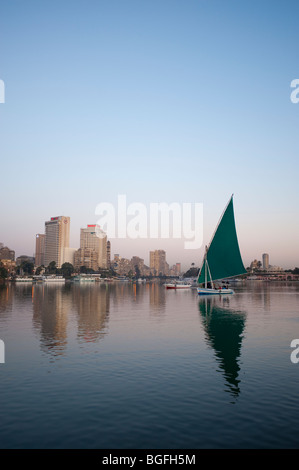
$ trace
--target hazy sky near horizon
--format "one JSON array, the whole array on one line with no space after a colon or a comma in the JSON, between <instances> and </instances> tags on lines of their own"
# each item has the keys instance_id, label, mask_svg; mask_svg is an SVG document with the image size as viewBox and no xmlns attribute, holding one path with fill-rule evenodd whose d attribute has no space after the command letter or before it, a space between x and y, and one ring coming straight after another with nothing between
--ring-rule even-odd
<instances>
[{"instance_id":1,"label":"hazy sky near horizon","mask_svg":"<svg viewBox=\"0 0 299 470\"><path fill-rule=\"evenodd\" d=\"M0 13L0 78L5 84L5 103L0 105L0 182L1 188L0 217L0 241L16 251L16 255L35 253L35 233L43 233L45 221L53 216L64 215L71 217L71 246L78 249L80 228L98 221L94 210L100 202L116 203L119 194L126 194L128 203L139 202L147 205L153 202L204 203L204 242L208 243L224 207L233 192L239 242L245 265L269 252L271 264L292 268L299 265L298 174L299 105L291 102L291 80L299 79L298 40L299 1L255 0L132 0L38 1L2 0ZM169 263L180 262L184 266L201 263L203 250L183 250L183 242L172 240L127 240L112 240L112 252L125 257L140 256L147 262L149 249L165 249Z\"/></svg>"}]
</instances>

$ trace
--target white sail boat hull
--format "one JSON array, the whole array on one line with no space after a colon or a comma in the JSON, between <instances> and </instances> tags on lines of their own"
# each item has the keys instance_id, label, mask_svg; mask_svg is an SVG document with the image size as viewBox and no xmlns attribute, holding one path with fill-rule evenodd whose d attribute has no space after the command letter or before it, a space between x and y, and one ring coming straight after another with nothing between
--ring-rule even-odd
<instances>
[{"instance_id":1,"label":"white sail boat hull","mask_svg":"<svg viewBox=\"0 0 299 470\"><path fill-rule=\"evenodd\" d=\"M214 288L197 288L198 295L222 295L234 294L234 292L232 289L226 288L218 288L220 289Z\"/></svg>"}]
</instances>

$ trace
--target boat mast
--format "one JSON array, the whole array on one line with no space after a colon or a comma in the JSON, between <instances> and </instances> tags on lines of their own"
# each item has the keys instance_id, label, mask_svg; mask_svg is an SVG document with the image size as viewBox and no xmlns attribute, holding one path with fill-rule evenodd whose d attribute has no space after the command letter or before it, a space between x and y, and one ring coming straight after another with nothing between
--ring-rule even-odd
<instances>
[{"instance_id":1,"label":"boat mast","mask_svg":"<svg viewBox=\"0 0 299 470\"><path fill-rule=\"evenodd\" d=\"M214 288L214 284L212 278L209 266L207 258L208 248L206 245L205 259L204 257L205 273L205 288L207 288L207 283L208 281L207 274L209 274L209 280L210 278L211 287Z\"/></svg>"},{"instance_id":2,"label":"boat mast","mask_svg":"<svg viewBox=\"0 0 299 470\"><path fill-rule=\"evenodd\" d=\"M210 270L207 259L206 262L206 264L208 269L211 285L211 287L214 288L214 284L212 278Z\"/></svg>"},{"instance_id":3,"label":"boat mast","mask_svg":"<svg viewBox=\"0 0 299 470\"><path fill-rule=\"evenodd\" d=\"M207 260L205 257L205 288L207 288Z\"/></svg>"}]
</instances>

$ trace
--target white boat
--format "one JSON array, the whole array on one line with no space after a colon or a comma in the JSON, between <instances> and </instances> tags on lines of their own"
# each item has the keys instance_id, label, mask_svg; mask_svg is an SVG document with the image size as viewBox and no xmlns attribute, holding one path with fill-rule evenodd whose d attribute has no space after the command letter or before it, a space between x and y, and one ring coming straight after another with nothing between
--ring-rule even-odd
<instances>
[{"instance_id":1,"label":"white boat","mask_svg":"<svg viewBox=\"0 0 299 470\"><path fill-rule=\"evenodd\" d=\"M222 215L215 232L209 245L206 249L201 269L197 281L199 285L197 289L199 295L234 294L234 291L225 284L219 284L219 282L246 273L241 256L236 231L233 204L233 195L232 195ZM214 283L218 280L218 284Z\"/></svg>"},{"instance_id":2,"label":"white boat","mask_svg":"<svg viewBox=\"0 0 299 470\"><path fill-rule=\"evenodd\" d=\"M178 290L183 289L187 289L191 288L191 284L183 281L177 281L170 283L166 283L165 285L166 289L174 289Z\"/></svg>"},{"instance_id":3,"label":"white boat","mask_svg":"<svg viewBox=\"0 0 299 470\"><path fill-rule=\"evenodd\" d=\"M229 279L228 282L231 283L243 283L244 281L243 279L233 278L231 279Z\"/></svg>"},{"instance_id":4,"label":"white boat","mask_svg":"<svg viewBox=\"0 0 299 470\"><path fill-rule=\"evenodd\" d=\"M41 283L44 282L44 276L42 275L37 275L33 276L33 282L37 283Z\"/></svg>"},{"instance_id":5,"label":"white boat","mask_svg":"<svg viewBox=\"0 0 299 470\"><path fill-rule=\"evenodd\" d=\"M26 282L28 283L29 282L33 282L33 278L27 277L19 277L15 278L15 281L18 282L24 282L22 283Z\"/></svg>"},{"instance_id":6,"label":"white boat","mask_svg":"<svg viewBox=\"0 0 299 470\"><path fill-rule=\"evenodd\" d=\"M44 282L50 283L48 282L54 282L65 283L65 278L62 276L51 275L49 276L44 276L43 278Z\"/></svg>"},{"instance_id":7,"label":"white boat","mask_svg":"<svg viewBox=\"0 0 299 470\"><path fill-rule=\"evenodd\" d=\"M119 276L113 280L123 282L128 282L131 280L125 276Z\"/></svg>"},{"instance_id":8,"label":"white boat","mask_svg":"<svg viewBox=\"0 0 299 470\"><path fill-rule=\"evenodd\" d=\"M223 294L227 295L230 294L234 294L234 293L233 289L227 287L223 287L222 286L218 287L210 288L209 287L205 288L197 288L199 296L200 295L208 295Z\"/></svg>"}]
</instances>

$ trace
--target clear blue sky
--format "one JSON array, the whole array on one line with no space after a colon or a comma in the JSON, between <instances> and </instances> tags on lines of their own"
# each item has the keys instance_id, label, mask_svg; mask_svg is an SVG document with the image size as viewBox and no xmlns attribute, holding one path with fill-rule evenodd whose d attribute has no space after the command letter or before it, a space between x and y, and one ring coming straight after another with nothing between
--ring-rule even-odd
<instances>
[{"instance_id":1,"label":"clear blue sky","mask_svg":"<svg viewBox=\"0 0 299 470\"><path fill-rule=\"evenodd\" d=\"M230 196L234 192L236 219L240 245L245 264L267 252L270 256L270 263L287 267L299 266L298 174L299 126L299 105L290 101L290 82L299 76L299 54L298 1L180 0L38 1L2 0L0 15L0 78L5 82L5 103L0 105L1 204L0 240L20 254L33 254L36 233L43 233L45 220L57 215L71 216L71 246L79 247L79 228L96 221L95 208L99 202L115 202L118 194L126 194L129 202L200 202L204 204L204 239L208 242L220 215ZM202 252L188 252L172 242L114 240L111 251L126 256L139 255L148 262L148 249L165 248L169 262L200 263Z\"/></svg>"}]
</instances>

